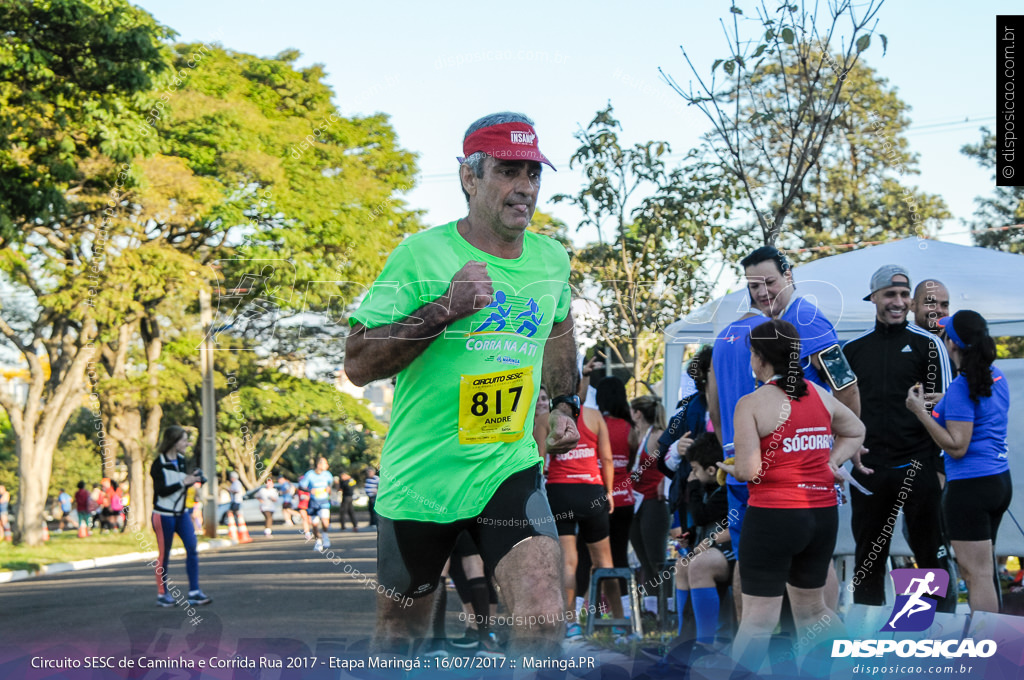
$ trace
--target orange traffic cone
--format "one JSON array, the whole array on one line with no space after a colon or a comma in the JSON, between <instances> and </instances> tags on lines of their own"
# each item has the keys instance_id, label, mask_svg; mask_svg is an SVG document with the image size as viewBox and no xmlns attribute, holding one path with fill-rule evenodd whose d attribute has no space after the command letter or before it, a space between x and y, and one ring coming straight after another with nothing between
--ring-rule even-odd
<instances>
[{"instance_id":1,"label":"orange traffic cone","mask_svg":"<svg viewBox=\"0 0 1024 680\"><path fill-rule=\"evenodd\" d=\"M44 542L50 540L50 536L47 523L44 519L43 524L43 538Z\"/></svg>"},{"instance_id":2,"label":"orange traffic cone","mask_svg":"<svg viewBox=\"0 0 1024 680\"><path fill-rule=\"evenodd\" d=\"M85 520L80 520L78 526L78 538L84 538L89 536L89 531Z\"/></svg>"},{"instance_id":3,"label":"orange traffic cone","mask_svg":"<svg viewBox=\"0 0 1024 680\"><path fill-rule=\"evenodd\" d=\"M233 512L229 512L226 517L229 537L230 540L237 543L239 540L238 530L236 524L234 514Z\"/></svg>"},{"instance_id":4,"label":"orange traffic cone","mask_svg":"<svg viewBox=\"0 0 1024 680\"><path fill-rule=\"evenodd\" d=\"M239 514L238 517L238 533L239 537L238 539L239 543L248 543L253 541L248 531L243 515Z\"/></svg>"}]
</instances>

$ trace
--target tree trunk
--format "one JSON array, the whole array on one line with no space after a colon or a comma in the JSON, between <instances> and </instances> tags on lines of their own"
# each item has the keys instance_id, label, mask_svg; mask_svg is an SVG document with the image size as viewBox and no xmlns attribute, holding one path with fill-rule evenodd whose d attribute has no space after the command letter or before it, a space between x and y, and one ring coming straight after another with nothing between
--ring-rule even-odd
<instances>
[{"instance_id":1,"label":"tree trunk","mask_svg":"<svg viewBox=\"0 0 1024 680\"><path fill-rule=\"evenodd\" d=\"M148 527L152 504L151 481L148 472L148 458L138 445L130 453L126 450L125 458L128 469L131 508L128 519L128 527L132 532Z\"/></svg>"},{"instance_id":2,"label":"tree trunk","mask_svg":"<svg viewBox=\"0 0 1024 680\"><path fill-rule=\"evenodd\" d=\"M106 390L102 393L104 421L106 436L117 443L123 453L128 472L128 479L131 505L128 520L128 527L134 531L148 526L152 505L152 491L148 468L156 449L162 411L159 404L158 382L159 358L162 346L159 333L152 330L156 326L145 316L140 322L147 363L146 386L127 394ZM117 343L107 343L104 349L104 362L108 375L122 385L130 383L128 354L134 337L134 324L123 324L119 327Z\"/></svg>"},{"instance_id":3,"label":"tree trunk","mask_svg":"<svg viewBox=\"0 0 1024 680\"><path fill-rule=\"evenodd\" d=\"M101 477L106 478L113 478L115 475L115 457L111 451L111 447L109 442L101 443Z\"/></svg>"},{"instance_id":4,"label":"tree trunk","mask_svg":"<svg viewBox=\"0 0 1024 680\"><path fill-rule=\"evenodd\" d=\"M61 363L51 361L52 370L48 380L44 377L46 370L39 357L26 346L21 347L28 362L31 378L29 393L24 406L17 405L7 393L0 396L0 405L8 412L15 438L15 449L19 464L19 490L14 541L32 547L43 543L43 523L54 454L60 435L73 412L81 407L82 398L86 392L84 385L86 366L94 354L91 345L75 346L72 341L64 339L60 355Z\"/></svg>"},{"instance_id":5,"label":"tree trunk","mask_svg":"<svg viewBox=\"0 0 1024 680\"><path fill-rule=\"evenodd\" d=\"M140 505L143 509L143 519L147 524L152 508L152 481L148 473L148 468L157 451L162 417L162 408L160 403L159 386L160 359L162 352L162 340L158 323L153 308L150 308L146 317L141 318L140 329L145 348L147 361L147 387L144 399L145 416L140 449L137 457L140 468L137 477L138 488L143 492Z\"/></svg>"},{"instance_id":6,"label":"tree trunk","mask_svg":"<svg viewBox=\"0 0 1024 680\"><path fill-rule=\"evenodd\" d=\"M294 424L280 428L263 428L263 433L253 445L247 447L242 436L221 436L218 440L222 452L226 455L233 469L239 473L239 481L248 489L259 487L263 484L288 448L299 438L300 434ZM262 458L257 457L254 451L271 442L273 446L266 458L267 464L257 468L257 461L262 462ZM246 423L250 428L254 428L254 424Z\"/></svg>"},{"instance_id":7,"label":"tree trunk","mask_svg":"<svg viewBox=\"0 0 1024 680\"><path fill-rule=\"evenodd\" d=\"M33 435L29 433L27 437L16 440L16 448L19 458L19 477L20 477L17 520L14 530L14 539L17 544L23 542L29 546L37 546L43 542L43 533L42 529L43 515L52 466L53 450L45 451L45 447L36 442Z\"/></svg>"},{"instance_id":8,"label":"tree trunk","mask_svg":"<svg viewBox=\"0 0 1024 680\"><path fill-rule=\"evenodd\" d=\"M149 456L144 442L139 408L121 408L112 400L107 402L104 412L107 436L118 443L123 454L125 464L128 469L128 481L130 497L130 509L127 524L132 531L147 526L153 500L149 491L148 468Z\"/></svg>"},{"instance_id":9,"label":"tree trunk","mask_svg":"<svg viewBox=\"0 0 1024 680\"><path fill-rule=\"evenodd\" d=\"M20 433L15 430L15 445L19 463L19 488L17 520L14 536L15 543L23 542L29 546L37 546L43 543L43 533L44 513L52 471L53 459L59 437L85 391L79 390L68 395L59 411L45 410L46 415L37 426L23 429Z\"/></svg>"}]
</instances>

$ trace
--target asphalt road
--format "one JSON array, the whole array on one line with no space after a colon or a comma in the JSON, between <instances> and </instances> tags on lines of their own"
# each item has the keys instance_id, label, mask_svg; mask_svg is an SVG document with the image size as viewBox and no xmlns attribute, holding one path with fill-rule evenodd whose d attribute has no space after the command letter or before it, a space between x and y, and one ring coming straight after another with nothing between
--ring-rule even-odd
<instances>
[{"instance_id":1,"label":"asphalt road","mask_svg":"<svg viewBox=\"0 0 1024 680\"><path fill-rule=\"evenodd\" d=\"M259 528L251 527L254 542L200 553L200 585L214 603L195 609L192 617L184 607L164 608L156 606L155 571L143 561L0 584L0 678L94 678L125 677L165 680L172 678L351 678L344 670L324 668L234 668L200 671L193 667L104 670L31 668L42 663L83 662L89 657L111 657L112 661L148 659L279 659L299 665L311 659L366 658L375 619L375 593L363 578L376 576L376 532L364 529L358 533L331 531L333 555L317 553L295 527L276 526L274 535L266 539ZM459 621L459 600L454 591L449 591L447 623L448 638L462 637L465 625ZM169 577L183 593L188 588L183 555L170 560ZM358 677L397 677L393 672L385 675L357 673Z\"/></svg>"},{"instance_id":2,"label":"asphalt road","mask_svg":"<svg viewBox=\"0 0 1024 680\"><path fill-rule=\"evenodd\" d=\"M272 538L263 537L261 529L252 528L254 542L200 553L200 586L214 599L211 605L195 608L196 624L183 607L157 608L154 569L142 561L77 572L71 572L0 585L0 646L7 649L66 655L75 649L90 654L150 653L173 657L178 653L196 654L200 647L240 653L253 645L264 653L276 651L293 656L309 656L322 646L366 647L374 624L375 594L354 571L373 577L376 565L376 532L332 532L332 556L315 552L296 528L278 525ZM170 559L169 577L183 593L188 588L183 555ZM450 616L450 635L462 635L454 603Z\"/></svg>"}]
</instances>

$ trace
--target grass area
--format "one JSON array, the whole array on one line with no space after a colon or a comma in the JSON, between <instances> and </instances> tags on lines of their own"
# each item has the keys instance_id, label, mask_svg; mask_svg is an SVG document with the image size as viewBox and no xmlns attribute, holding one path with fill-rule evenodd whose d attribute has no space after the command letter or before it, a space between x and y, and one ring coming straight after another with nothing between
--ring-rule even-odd
<instances>
[{"instance_id":1,"label":"grass area","mask_svg":"<svg viewBox=\"0 0 1024 680\"><path fill-rule=\"evenodd\" d=\"M45 564L74 561L135 552L145 552L155 549L155 538L151 531L142 533L144 540L137 540L131 532L100 534L98 530L88 538L79 538L73 529L60 534L52 532L50 541L41 546L29 547L22 545L15 546L9 542L0 543L0 571L34 570Z\"/></svg>"}]
</instances>

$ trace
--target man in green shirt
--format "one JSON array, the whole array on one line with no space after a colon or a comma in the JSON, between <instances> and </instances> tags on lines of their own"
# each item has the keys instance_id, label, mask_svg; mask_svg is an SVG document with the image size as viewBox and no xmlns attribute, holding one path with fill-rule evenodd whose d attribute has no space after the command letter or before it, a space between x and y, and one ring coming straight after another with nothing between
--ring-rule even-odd
<instances>
[{"instance_id":1,"label":"man in green shirt","mask_svg":"<svg viewBox=\"0 0 1024 680\"><path fill-rule=\"evenodd\" d=\"M538 197L542 163L551 164L540 152L532 121L520 114L499 113L475 121L466 132L460 178L469 208L466 218L413 235L398 246L352 319L346 350L345 372L356 386L397 375L391 429L382 454L378 500L378 577L380 582L375 647L379 651L407 651L414 639L426 637L433 590L460 531L470 531L498 584L514 622L510 653L557 654L564 632L561 560L553 518L540 482L540 461L532 434L534 407L542 382L554 398L547 445L550 453L570 451L578 440L575 355L568 256L557 242L527 231Z\"/></svg>"}]
</instances>

